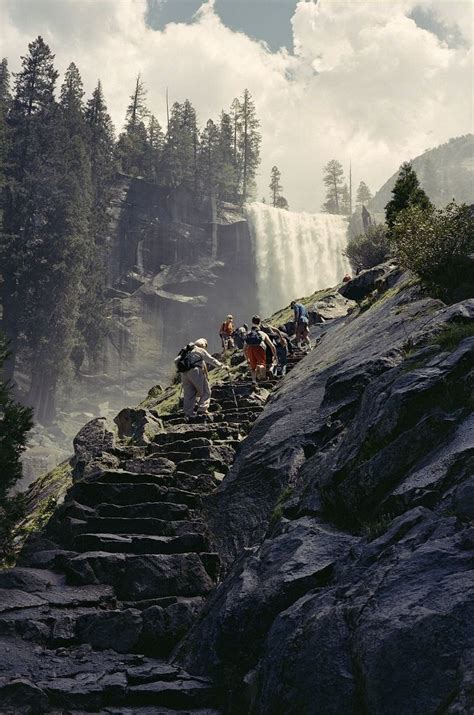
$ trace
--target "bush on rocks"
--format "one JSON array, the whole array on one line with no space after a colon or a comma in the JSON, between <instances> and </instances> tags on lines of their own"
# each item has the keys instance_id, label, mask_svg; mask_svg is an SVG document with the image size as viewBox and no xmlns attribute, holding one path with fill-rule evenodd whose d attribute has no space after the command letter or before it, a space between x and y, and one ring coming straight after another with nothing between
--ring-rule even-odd
<instances>
[{"instance_id":1,"label":"bush on rocks","mask_svg":"<svg viewBox=\"0 0 474 715\"><path fill-rule=\"evenodd\" d=\"M395 252L401 264L415 273L421 280L432 296L456 302L474 295L473 260L471 255L474 251L474 223L471 210L467 205L458 205L453 201L443 209L423 209L418 206L411 206L400 213L393 227L391 238Z\"/></svg>"},{"instance_id":2,"label":"bush on rocks","mask_svg":"<svg viewBox=\"0 0 474 715\"><path fill-rule=\"evenodd\" d=\"M345 254L349 260L353 269L358 270L368 269L386 261L390 254L390 244L387 235L386 227L381 224L373 224L368 227L366 232L358 235L350 239Z\"/></svg>"}]
</instances>

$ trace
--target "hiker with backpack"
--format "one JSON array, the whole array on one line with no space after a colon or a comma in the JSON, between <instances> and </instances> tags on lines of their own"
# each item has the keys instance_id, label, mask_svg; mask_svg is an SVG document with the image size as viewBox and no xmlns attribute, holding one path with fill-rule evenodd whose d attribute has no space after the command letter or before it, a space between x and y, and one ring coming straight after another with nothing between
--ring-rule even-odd
<instances>
[{"instance_id":1,"label":"hiker with backpack","mask_svg":"<svg viewBox=\"0 0 474 715\"><path fill-rule=\"evenodd\" d=\"M232 335L235 347L241 350L245 347L245 338L249 330L248 325L244 323L243 325L235 330Z\"/></svg>"},{"instance_id":2,"label":"hiker with backpack","mask_svg":"<svg viewBox=\"0 0 474 715\"><path fill-rule=\"evenodd\" d=\"M294 311L295 333L295 337L296 347L300 348L302 342L310 351L311 347L309 337L309 316L306 307L302 304L296 301L291 301L291 307Z\"/></svg>"},{"instance_id":3,"label":"hiker with backpack","mask_svg":"<svg viewBox=\"0 0 474 715\"><path fill-rule=\"evenodd\" d=\"M233 335L235 328L233 322L233 316L229 314L226 319L221 325L219 334L221 339L222 347L224 352L228 349L230 350L234 348Z\"/></svg>"},{"instance_id":4,"label":"hiker with backpack","mask_svg":"<svg viewBox=\"0 0 474 715\"><path fill-rule=\"evenodd\" d=\"M261 330L261 318L256 314L252 319L252 326L245 338L244 354L250 367L253 386L257 388L257 379L266 379L266 348L270 348L272 355L272 361L276 363L277 359L275 346L266 333Z\"/></svg>"},{"instance_id":5,"label":"hiker with backpack","mask_svg":"<svg viewBox=\"0 0 474 715\"><path fill-rule=\"evenodd\" d=\"M183 410L187 419L192 421L196 408L198 420L213 421L208 412L211 398L211 391L208 377L207 364L216 367L223 367L222 363L208 353L207 348L208 344L206 338L200 338L182 349L175 359L176 368L180 374L183 387ZM225 366L228 371L228 366Z\"/></svg>"}]
</instances>

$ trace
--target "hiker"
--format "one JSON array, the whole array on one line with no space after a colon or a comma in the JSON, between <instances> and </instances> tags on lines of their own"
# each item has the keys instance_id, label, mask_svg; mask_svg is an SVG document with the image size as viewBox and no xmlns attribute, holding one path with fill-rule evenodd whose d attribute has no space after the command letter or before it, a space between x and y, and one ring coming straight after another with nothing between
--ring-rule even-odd
<instances>
[{"instance_id":1,"label":"hiker","mask_svg":"<svg viewBox=\"0 0 474 715\"><path fill-rule=\"evenodd\" d=\"M352 279L351 275L347 273L346 273L343 278L343 283L347 283L351 281Z\"/></svg>"},{"instance_id":2,"label":"hiker","mask_svg":"<svg viewBox=\"0 0 474 715\"><path fill-rule=\"evenodd\" d=\"M278 361L275 372L276 377L284 377L286 374L286 367L288 360L288 353L293 351L293 347L288 336L284 331L279 329L279 334L276 346L277 356Z\"/></svg>"},{"instance_id":3,"label":"hiker","mask_svg":"<svg viewBox=\"0 0 474 715\"><path fill-rule=\"evenodd\" d=\"M177 368L181 375L181 380L183 387L183 408L186 419L191 420L194 416L195 407L197 411L198 420L213 421L208 412L211 398L211 391L208 378L207 364L217 367L223 367L222 363L207 352L208 344L206 338L200 338L182 349L175 360ZM228 366L224 367L229 370Z\"/></svg>"},{"instance_id":4,"label":"hiker","mask_svg":"<svg viewBox=\"0 0 474 715\"><path fill-rule=\"evenodd\" d=\"M224 353L227 349L231 350L234 346L232 335L235 329L233 322L233 316L229 314L226 319L222 324L220 328L220 335L222 346Z\"/></svg>"},{"instance_id":5,"label":"hiker","mask_svg":"<svg viewBox=\"0 0 474 715\"><path fill-rule=\"evenodd\" d=\"M232 336L234 344L237 348L242 350L245 346L245 337L249 330L248 326L245 322L241 327L237 328L233 333Z\"/></svg>"},{"instance_id":6,"label":"hiker","mask_svg":"<svg viewBox=\"0 0 474 715\"><path fill-rule=\"evenodd\" d=\"M267 346L271 350L273 359L276 363L276 349L269 337L261 329L261 318L256 314L252 319L252 325L250 330L245 337L245 342L244 353L250 367L253 387L257 388L257 378L266 379L266 350Z\"/></svg>"},{"instance_id":7,"label":"hiker","mask_svg":"<svg viewBox=\"0 0 474 715\"><path fill-rule=\"evenodd\" d=\"M276 348L279 342L280 338L280 333L279 329L269 324L261 324L261 329L269 338L271 342ZM267 368L272 374L276 375L276 363L271 349L267 343L266 348L266 362Z\"/></svg>"},{"instance_id":8,"label":"hiker","mask_svg":"<svg viewBox=\"0 0 474 715\"><path fill-rule=\"evenodd\" d=\"M296 301L291 301L291 307L294 312L295 331L296 331L295 337L296 347L300 348L302 343L307 346L307 350L311 349L309 337L309 319L308 312L305 306Z\"/></svg>"}]
</instances>

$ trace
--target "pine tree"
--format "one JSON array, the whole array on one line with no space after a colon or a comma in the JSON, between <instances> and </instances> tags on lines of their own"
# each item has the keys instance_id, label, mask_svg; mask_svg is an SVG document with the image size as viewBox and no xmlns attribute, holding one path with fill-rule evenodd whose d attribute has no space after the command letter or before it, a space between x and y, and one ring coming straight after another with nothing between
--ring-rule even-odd
<instances>
[{"instance_id":1,"label":"pine tree","mask_svg":"<svg viewBox=\"0 0 474 715\"><path fill-rule=\"evenodd\" d=\"M19 404L12 399L11 392L11 386L7 383L0 380L0 506L3 503L9 491L22 476L21 454L26 446L27 435L33 424L32 419L32 410ZM8 354L5 339L0 334L0 375Z\"/></svg>"},{"instance_id":2,"label":"pine tree","mask_svg":"<svg viewBox=\"0 0 474 715\"><path fill-rule=\"evenodd\" d=\"M147 131L145 123L149 115L149 112L146 106L146 96L147 92L139 74L136 80L134 91L130 97L130 102L126 111L126 116L125 131L120 135L117 148L123 171L127 174L134 176L145 175L146 171L147 141Z\"/></svg>"},{"instance_id":3,"label":"pine tree","mask_svg":"<svg viewBox=\"0 0 474 715\"><path fill-rule=\"evenodd\" d=\"M197 162L199 145L196 112L188 99L182 104L175 102L172 107L169 124L164 144L162 167L163 183L172 187L185 186L197 192L198 176Z\"/></svg>"},{"instance_id":4,"label":"pine tree","mask_svg":"<svg viewBox=\"0 0 474 715\"><path fill-rule=\"evenodd\" d=\"M159 172L159 167L163 148L164 136L160 124L154 115L150 115L147 131L146 142L145 169L145 174L146 178L157 183Z\"/></svg>"},{"instance_id":5,"label":"pine tree","mask_svg":"<svg viewBox=\"0 0 474 715\"><path fill-rule=\"evenodd\" d=\"M253 194L255 190L255 177L260 161L260 150L261 136L258 130L260 123L257 117L254 102L249 91L245 88L240 105L240 136L238 144L238 149L240 156L242 197L242 202L245 203Z\"/></svg>"},{"instance_id":6,"label":"pine tree","mask_svg":"<svg viewBox=\"0 0 474 715\"><path fill-rule=\"evenodd\" d=\"M4 58L0 63L0 192L5 182L5 165L8 148L7 147L8 142L7 117L11 102L10 89L10 78L7 60ZM1 218L2 202L0 195L0 216Z\"/></svg>"},{"instance_id":7,"label":"pine tree","mask_svg":"<svg viewBox=\"0 0 474 715\"><path fill-rule=\"evenodd\" d=\"M66 72L65 77L60 94L60 105L65 123L71 136L73 136L77 133L83 134L85 128L83 99L84 93L82 80L77 66L71 62Z\"/></svg>"},{"instance_id":8,"label":"pine tree","mask_svg":"<svg viewBox=\"0 0 474 715\"><path fill-rule=\"evenodd\" d=\"M350 194L349 189L347 183L344 183L340 195L340 213L343 215L350 215L351 211L351 205Z\"/></svg>"},{"instance_id":9,"label":"pine tree","mask_svg":"<svg viewBox=\"0 0 474 715\"><path fill-rule=\"evenodd\" d=\"M360 209L368 204L368 202L372 199L372 195L369 188L365 182L361 181L357 190L356 197L356 206Z\"/></svg>"},{"instance_id":10,"label":"pine tree","mask_svg":"<svg viewBox=\"0 0 474 715\"><path fill-rule=\"evenodd\" d=\"M55 84L58 74L54 68L54 56L40 36L28 45L28 55L22 57L22 68L15 76L14 95L8 117L9 138L7 159L6 184L4 191L3 226L0 243L0 259L3 281L0 287L3 313L2 325L10 346L12 358L6 362L5 371L8 378L13 377L16 356L18 351L18 340L23 328L23 320L28 314L28 305L35 272L35 248L47 222L47 215L54 202L54 191L52 185L51 140L54 136L57 107L54 97Z\"/></svg>"},{"instance_id":11,"label":"pine tree","mask_svg":"<svg viewBox=\"0 0 474 715\"><path fill-rule=\"evenodd\" d=\"M217 192L220 199L231 202L237 202L238 198L238 173L234 158L234 128L231 116L227 112L222 112L220 117L217 155L217 162L218 166L217 175Z\"/></svg>"},{"instance_id":12,"label":"pine tree","mask_svg":"<svg viewBox=\"0 0 474 715\"><path fill-rule=\"evenodd\" d=\"M219 131L212 119L209 119L200 137L198 165L200 185L204 193L208 192L215 194L217 188L219 167L218 163L219 157Z\"/></svg>"},{"instance_id":13,"label":"pine tree","mask_svg":"<svg viewBox=\"0 0 474 715\"><path fill-rule=\"evenodd\" d=\"M107 211L110 201L112 180L116 169L114 153L114 128L106 106L100 80L85 108L85 116L88 133L88 144L91 163L92 205L89 225L94 244L85 261L85 273L87 277L87 289L82 293L78 324L78 339L76 343L76 353L82 354L85 346L90 362L96 363L106 334L105 309L106 266L105 262L106 250L105 243L108 231L108 218Z\"/></svg>"},{"instance_id":14,"label":"pine tree","mask_svg":"<svg viewBox=\"0 0 474 715\"><path fill-rule=\"evenodd\" d=\"M281 183L280 185L281 173L277 166L273 166L271 170L271 178L269 186L271 194L272 200L272 206L277 207L279 198L281 194L282 188Z\"/></svg>"},{"instance_id":15,"label":"pine tree","mask_svg":"<svg viewBox=\"0 0 474 715\"><path fill-rule=\"evenodd\" d=\"M343 166L335 159L329 161L323 169L324 173L323 180L327 190L326 196L326 200L323 206L323 211L329 213L338 214L342 213L343 206L341 205L342 201L342 196L345 184Z\"/></svg>"},{"instance_id":16,"label":"pine tree","mask_svg":"<svg viewBox=\"0 0 474 715\"><path fill-rule=\"evenodd\" d=\"M392 198L385 207L385 212L386 222L389 228L392 229L399 213L409 207L416 206L423 210L428 210L432 208L432 204L424 191L420 186L416 173L409 162L405 162L401 167L399 174L392 192Z\"/></svg>"}]
</instances>

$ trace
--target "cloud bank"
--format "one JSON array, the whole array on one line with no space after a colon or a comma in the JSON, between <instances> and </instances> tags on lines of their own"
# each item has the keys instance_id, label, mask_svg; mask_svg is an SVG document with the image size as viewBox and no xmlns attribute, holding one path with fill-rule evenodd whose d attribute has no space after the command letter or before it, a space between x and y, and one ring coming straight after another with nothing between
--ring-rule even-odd
<instances>
[{"instance_id":1,"label":"cloud bank","mask_svg":"<svg viewBox=\"0 0 474 715\"><path fill-rule=\"evenodd\" d=\"M281 168L284 191L293 210L318 211L323 201L322 168L330 158L338 158L347 168L351 160L355 185L363 178L375 191L405 160L454 136L472 131L472 4L450 0L394 1L313 0L297 2L292 20L294 51L271 52L266 45L223 25L210 1L203 4L192 24L170 23L160 32L146 26L146 0L0 0L0 55L8 57L12 71L18 69L20 55L25 54L28 42L41 33L56 54L57 69L63 72L71 60L78 64L89 94L100 76L114 123L119 130L136 75L140 71L147 86L149 107L164 125L166 87L171 101L189 98L196 107L201 123L216 116L247 86L256 101L263 137L259 195L267 194L271 165L276 164ZM425 16L433 19L433 31L418 26L413 18L420 6ZM447 36L458 38L456 43L446 41Z\"/></svg>"}]
</instances>

